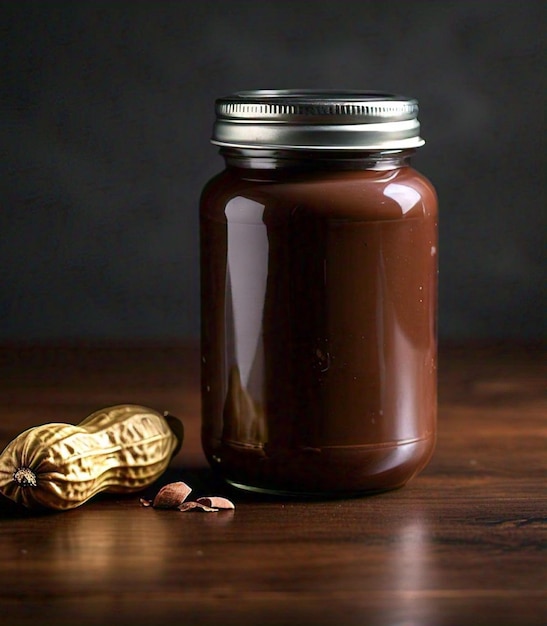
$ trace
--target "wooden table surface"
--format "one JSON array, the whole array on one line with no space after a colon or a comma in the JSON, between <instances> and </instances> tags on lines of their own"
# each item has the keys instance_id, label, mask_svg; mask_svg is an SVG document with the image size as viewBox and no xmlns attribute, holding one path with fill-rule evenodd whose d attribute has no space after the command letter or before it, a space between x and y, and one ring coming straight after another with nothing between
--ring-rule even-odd
<instances>
[{"instance_id":1,"label":"wooden table surface","mask_svg":"<svg viewBox=\"0 0 547 626\"><path fill-rule=\"evenodd\" d=\"M446 348L441 351L439 436L435 456L426 470L401 490L355 499L304 502L234 494L212 479L200 448L198 351L195 346L79 346L66 347L6 346L0 349L0 448L29 426L52 421L78 422L95 409L118 403L141 403L169 411L183 419L187 436L182 450L150 494L161 484L181 479L193 486L195 494L230 493L237 506L233 514L184 513L141 508L138 496L102 496L70 512L36 516L23 513L10 501L0 497L0 622L3 626L78 625L234 625L431 626L532 625L547 624L546 505L546 445L545 352L536 346L474 346Z\"/></svg>"}]
</instances>

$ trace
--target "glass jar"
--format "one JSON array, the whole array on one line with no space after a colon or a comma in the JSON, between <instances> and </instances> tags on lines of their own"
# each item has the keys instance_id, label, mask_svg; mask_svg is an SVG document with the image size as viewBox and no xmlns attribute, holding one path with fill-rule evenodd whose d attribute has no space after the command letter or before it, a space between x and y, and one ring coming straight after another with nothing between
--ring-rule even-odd
<instances>
[{"instance_id":1,"label":"glass jar","mask_svg":"<svg viewBox=\"0 0 547 626\"><path fill-rule=\"evenodd\" d=\"M226 169L206 184L201 201L202 346L202 444L213 470L232 485L260 492L303 495L339 495L381 491L402 486L426 465L435 446L436 410L437 200L431 183L410 166L410 157L421 144L416 100L369 92L256 91L240 92L217 101L213 140L226 160Z\"/></svg>"}]
</instances>

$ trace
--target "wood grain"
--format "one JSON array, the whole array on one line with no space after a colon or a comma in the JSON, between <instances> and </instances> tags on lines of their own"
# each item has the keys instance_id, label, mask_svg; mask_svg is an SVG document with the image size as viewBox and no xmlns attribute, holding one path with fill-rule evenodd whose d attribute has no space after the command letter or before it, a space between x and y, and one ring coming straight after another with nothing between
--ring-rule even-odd
<instances>
[{"instance_id":1,"label":"wood grain","mask_svg":"<svg viewBox=\"0 0 547 626\"><path fill-rule=\"evenodd\" d=\"M295 501L236 494L212 478L199 445L199 354L195 345L71 346L5 346L0 349L0 448L25 428L49 421L77 422L94 409L121 402L136 402L167 410L184 419L187 441L166 475L143 495L153 495L161 484L182 479L193 486L195 495L227 495L236 502L236 511L211 514L153 510L139 506L139 497L99 497L78 509L60 514L29 515L5 499L0 500L0 621L4 626L98 624L136 625L343 625L350 626L539 625L547 622L547 575L546 558L547 498L545 489L547 401L544 394L546 375L545 350L539 346L479 345L445 347L441 352L439 437L436 454L428 468L402 490L351 500Z\"/></svg>"}]
</instances>

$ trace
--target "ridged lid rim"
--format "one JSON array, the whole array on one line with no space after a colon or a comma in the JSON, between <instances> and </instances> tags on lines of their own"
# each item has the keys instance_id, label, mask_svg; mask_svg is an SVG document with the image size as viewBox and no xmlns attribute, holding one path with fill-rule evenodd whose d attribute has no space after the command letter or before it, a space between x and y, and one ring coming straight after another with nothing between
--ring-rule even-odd
<instances>
[{"instance_id":1,"label":"ridged lid rim","mask_svg":"<svg viewBox=\"0 0 547 626\"><path fill-rule=\"evenodd\" d=\"M424 142L419 135L418 104L416 99L388 93L354 90L335 91L331 90L256 90L237 92L216 100L216 121L213 131L212 144L228 147L251 148L326 150L406 149L421 146Z\"/></svg>"},{"instance_id":2,"label":"ridged lid rim","mask_svg":"<svg viewBox=\"0 0 547 626\"><path fill-rule=\"evenodd\" d=\"M253 91L241 91L216 100L216 113L218 118L233 119L292 119L296 117L315 118L319 116L327 116L331 118L354 118L356 122L394 119L410 119L417 116L418 104L416 99L382 92L347 90L343 91L315 90L257 90Z\"/></svg>"}]
</instances>

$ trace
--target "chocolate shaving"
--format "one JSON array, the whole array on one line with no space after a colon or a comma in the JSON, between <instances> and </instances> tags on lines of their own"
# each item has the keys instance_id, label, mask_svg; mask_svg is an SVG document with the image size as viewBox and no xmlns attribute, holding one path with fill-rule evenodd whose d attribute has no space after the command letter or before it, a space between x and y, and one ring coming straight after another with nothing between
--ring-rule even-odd
<instances>
[{"instance_id":1,"label":"chocolate shaving","mask_svg":"<svg viewBox=\"0 0 547 626\"><path fill-rule=\"evenodd\" d=\"M215 496L209 497L201 497L197 499L197 502L206 506L222 510L231 510L235 509L235 505L229 500L227 498Z\"/></svg>"},{"instance_id":2,"label":"chocolate shaving","mask_svg":"<svg viewBox=\"0 0 547 626\"><path fill-rule=\"evenodd\" d=\"M154 508L169 509L175 509L184 502L192 490L185 482L175 482L166 485L160 489L153 501L152 505Z\"/></svg>"},{"instance_id":3,"label":"chocolate shaving","mask_svg":"<svg viewBox=\"0 0 547 626\"><path fill-rule=\"evenodd\" d=\"M226 498L218 496L199 497L196 501L185 501L193 489L183 482L174 482L168 484L161 488L153 500L140 498L140 504L144 507L151 507L163 509L177 509L182 512L194 511L211 512L234 510L235 506L231 501Z\"/></svg>"}]
</instances>

